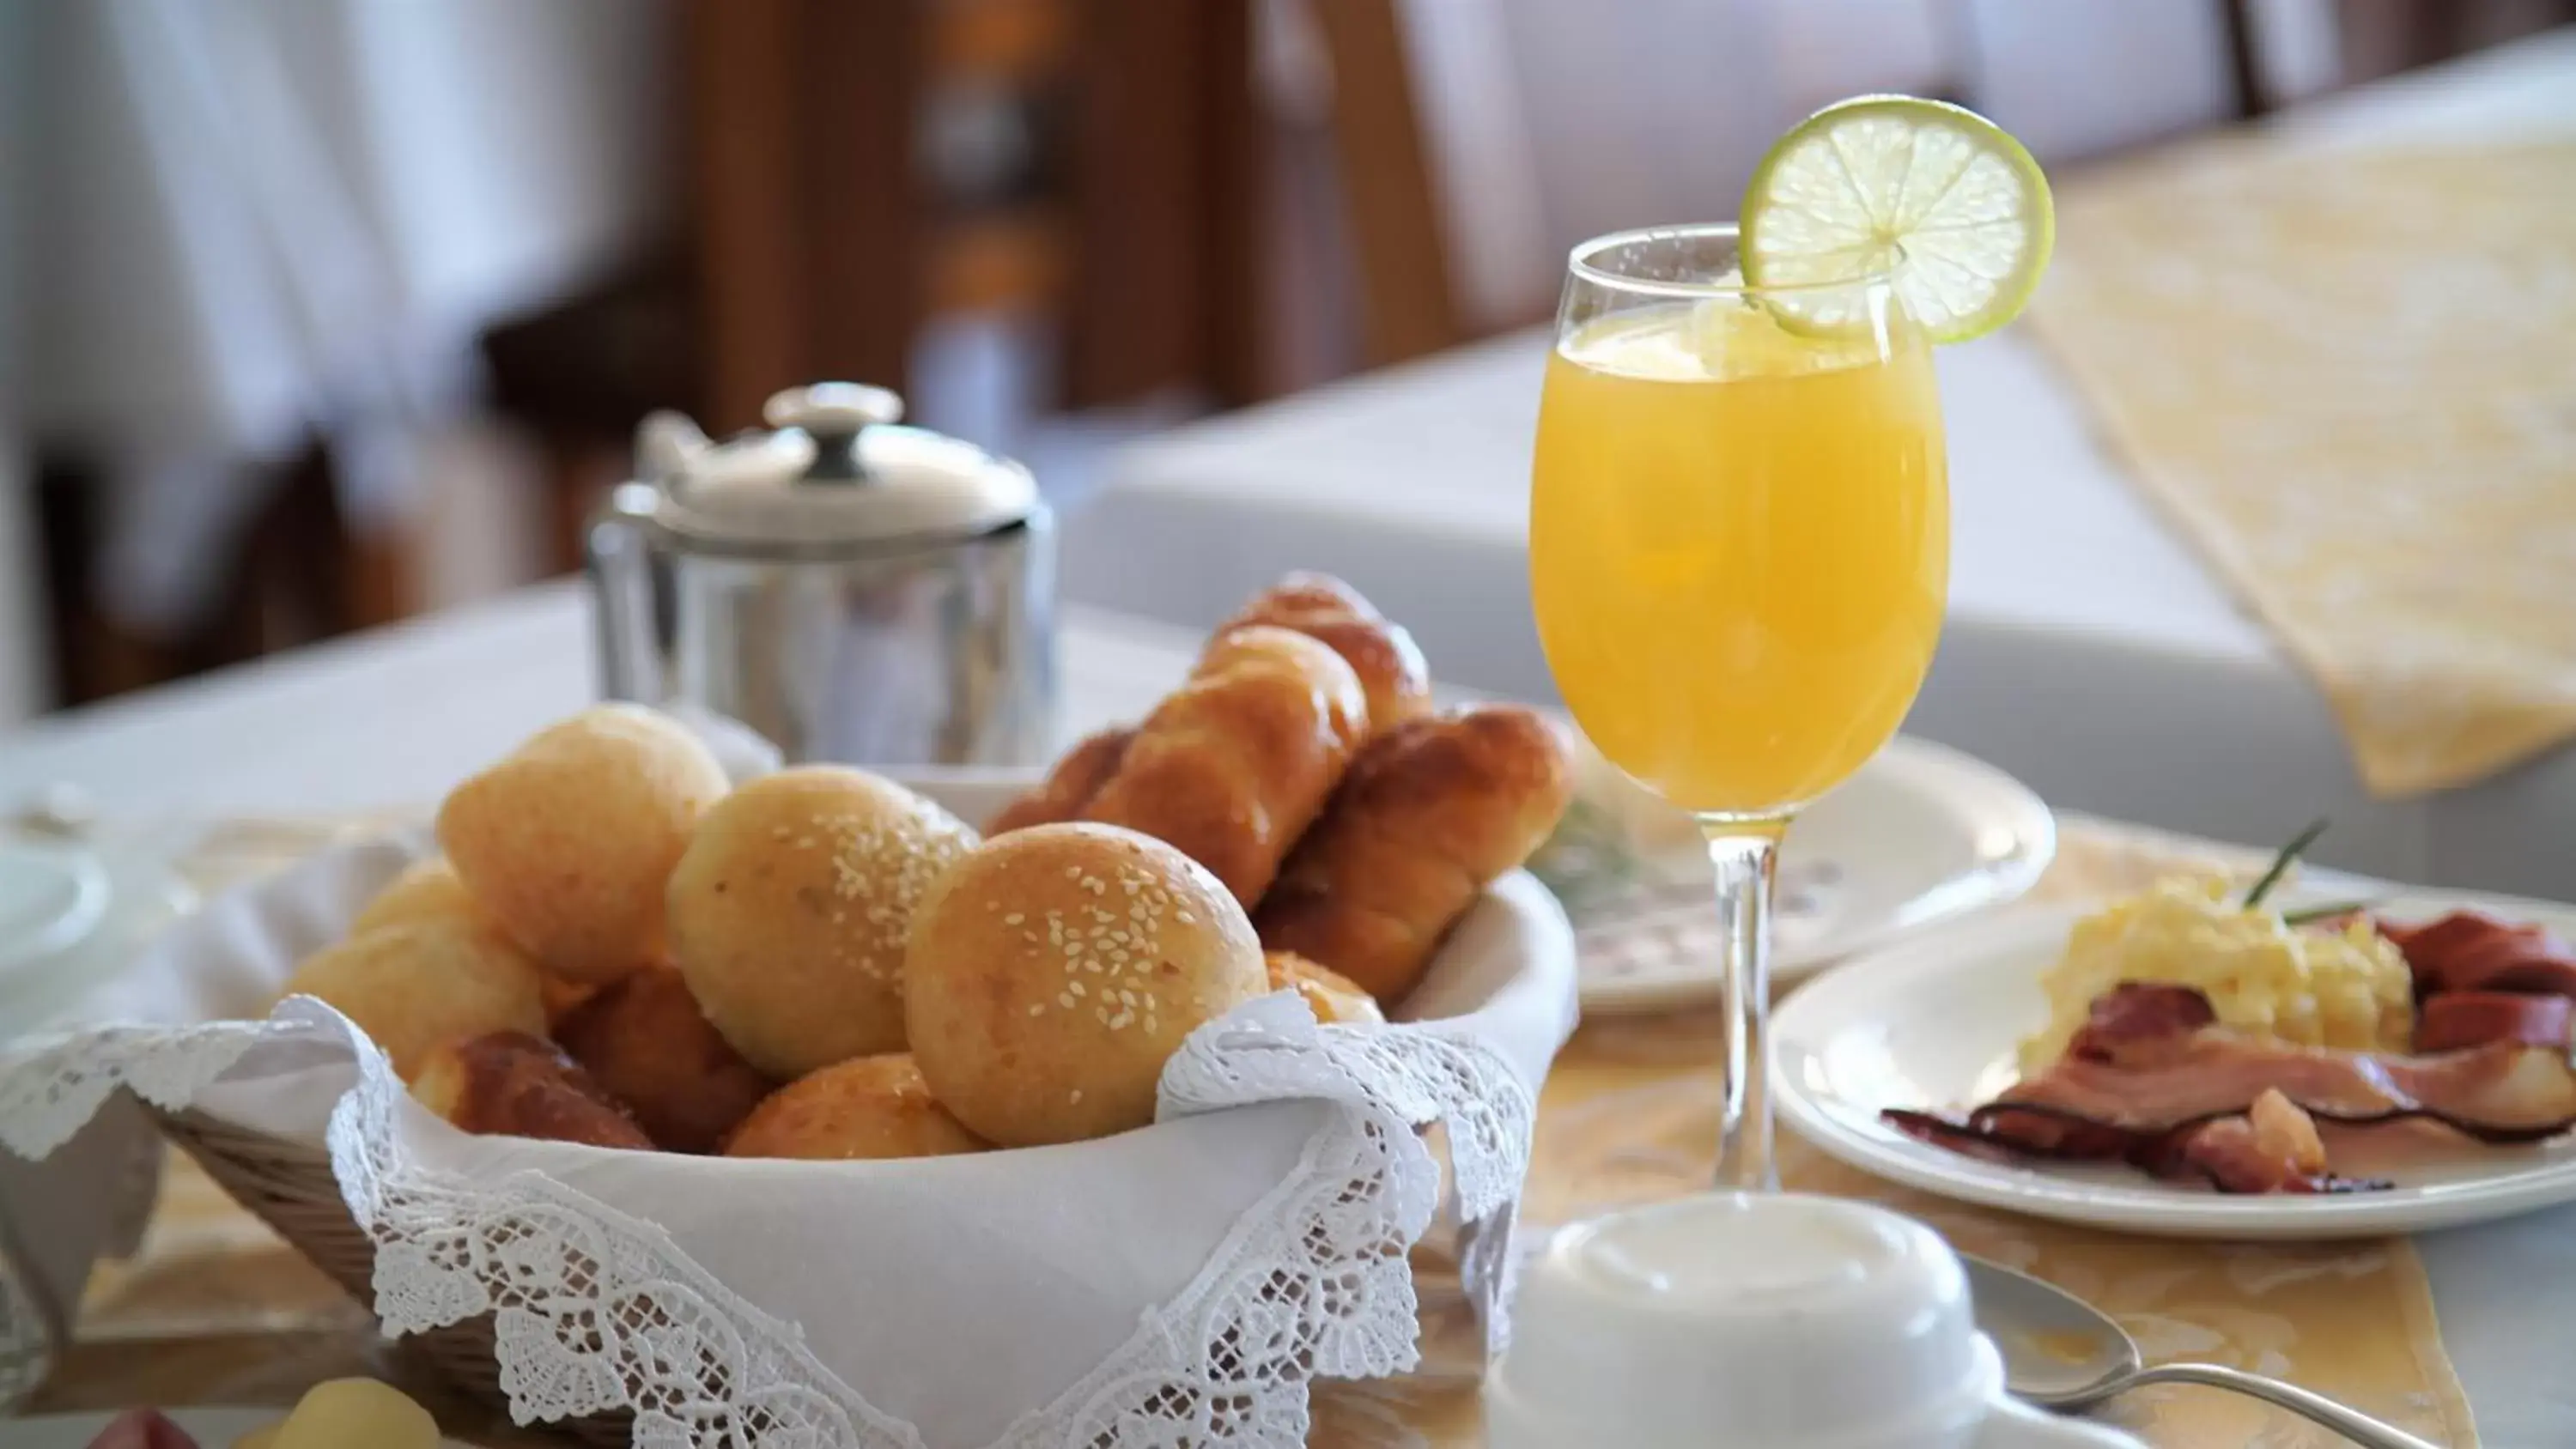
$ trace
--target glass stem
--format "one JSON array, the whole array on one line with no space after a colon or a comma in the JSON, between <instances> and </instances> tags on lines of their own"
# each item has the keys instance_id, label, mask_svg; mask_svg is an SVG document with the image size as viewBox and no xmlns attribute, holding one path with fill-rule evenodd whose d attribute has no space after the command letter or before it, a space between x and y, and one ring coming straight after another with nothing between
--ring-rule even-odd
<instances>
[{"instance_id":1,"label":"glass stem","mask_svg":"<svg viewBox=\"0 0 2576 1449\"><path fill-rule=\"evenodd\" d=\"M1705 815L1699 820L1715 871L1717 897L1725 943L1725 1074L1716 1180L1719 1189L1759 1192L1778 1189L1768 1066L1770 911L1778 847L1787 827L1787 820Z\"/></svg>"}]
</instances>

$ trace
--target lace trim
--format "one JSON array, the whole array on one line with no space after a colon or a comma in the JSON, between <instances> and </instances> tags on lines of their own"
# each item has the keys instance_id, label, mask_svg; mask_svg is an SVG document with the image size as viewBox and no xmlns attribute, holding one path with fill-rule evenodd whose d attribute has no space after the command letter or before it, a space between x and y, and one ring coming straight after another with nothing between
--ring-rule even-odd
<instances>
[{"instance_id":1,"label":"lace trim","mask_svg":"<svg viewBox=\"0 0 2576 1449\"><path fill-rule=\"evenodd\" d=\"M108 1028L21 1046L0 1059L0 1146L40 1158L70 1138L119 1085L174 1113L261 1043L294 1039L344 1042L357 1056L359 1082L333 1109L325 1140L349 1210L376 1242L375 1305L388 1333L415 1332L493 1313L502 1386L518 1423L632 1409L636 1446L673 1449L713 1440L824 1449L922 1449L918 1431L873 1409L805 1349L799 1332L725 1289L657 1229L535 1173L474 1182L405 1162L391 1124L400 1086L383 1054L345 1019L316 1001L295 999L266 1021L185 1028ZM1438 1167L1414 1128L1447 1122L1460 1204L1469 1224L1506 1262L1514 1196L1527 1160L1533 1104L1498 1053L1429 1028L1319 1028L1297 997L1257 1002L1191 1037L1163 1079L1163 1113L1186 1115L1285 1099L1326 1100L1335 1112L1306 1144L1297 1170L1243 1215L1182 1295L1144 1317L1128 1342L1053 1403L1018 1420L994 1448L1177 1449L1304 1444L1312 1377L1381 1377L1417 1362L1414 1289L1405 1254L1437 1210ZM1486 1271L1483 1307L1499 1325L1509 1273Z\"/></svg>"}]
</instances>

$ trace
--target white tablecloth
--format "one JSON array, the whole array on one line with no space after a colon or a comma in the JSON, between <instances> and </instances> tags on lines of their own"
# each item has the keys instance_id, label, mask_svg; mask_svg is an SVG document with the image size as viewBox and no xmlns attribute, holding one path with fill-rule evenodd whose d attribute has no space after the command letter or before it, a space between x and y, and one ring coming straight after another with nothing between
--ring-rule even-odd
<instances>
[{"instance_id":1,"label":"white tablecloth","mask_svg":"<svg viewBox=\"0 0 2576 1449\"><path fill-rule=\"evenodd\" d=\"M421 805L534 729L591 699L591 614L577 587L557 584L271 662L250 665L0 734L0 811L48 783L81 783L115 816L234 810L269 815ZM2489 1446L2505 1449L2576 1443L2576 1383L2566 1375L2565 1285L2576 1281L2576 1208L2420 1239L2447 1345ZM1187 633L1109 614L1073 610L1064 633L1065 728L1078 731L1138 714L1183 674L1196 640Z\"/></svg>"},{"instance_id":2,"label":"white tablecloth","mask_svg":"<svg viewBox=\"0 0 2576 1449\"><path fill-rule=\"evenodd\" d=\"M593 614L584 588L568 580L45 719L0 735L0 816L54 785L75 784L110 819L331 814L431 805L456 781L502 755L532 732L597 698ZM1196 640L1179 629L1077 609L1068 613L1062 642L1063 728L1078 733L1142 715L1180 677Z\"/></svg>"},{"instance_id":3,"label":"white tablecloth","mask_svg":"<svg viewBox=\"0 0 2576 1449\"><path fill-rule=\"evenodd\" d=\"M2082 402L2034 344L2010 330L1940 357L1955 498L1953 593L1941 656L1907 729L1973 751L2022 777L2055 803L2224 839L2275 843L2320 813L2336 822L2318 854L2337 865L2407 879L2576 898L2576 751L2431 800L2378 802L2362 791L2323 698L2157 517L2091 435ZM1444 678L1529 697L1552 693L1530 618L1525 572L1526 481L1546 338L1523 333L1194 426L1132 448L1109 467L1100 497L1067 527L1066 587L1075 598L1188 624L1209 623L1280 570L1313 566L1344 574L1413 627ZM2317 104L2278 127L2293 144L2319 146L2576 133L2576 30Z\"/></svg>"}]
</instances>

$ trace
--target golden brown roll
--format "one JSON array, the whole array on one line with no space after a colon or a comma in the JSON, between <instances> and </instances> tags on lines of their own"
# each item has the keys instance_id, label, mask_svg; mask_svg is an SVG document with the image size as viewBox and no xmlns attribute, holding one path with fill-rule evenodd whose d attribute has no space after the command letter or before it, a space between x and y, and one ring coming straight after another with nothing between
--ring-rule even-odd
<instances>
[{"instance_id":1,"label":"golden brown roll","mask_svg":"<svg viewBox=\"0 0 2576 1449\"><path fill-rule=\"evenodd\" d=\"M458 786L441 806L436 827L440 844L477 903L549 973L577 982L604 982L662 954L664 887L701 814L727 791L727 777L713 756L685 727L655 712L627 704L590 709L541 732L504 759Z\"/></svg>"},{"instance_id":2,"label":"golden brown roll","mask_svg":"<svg viewBox=\"0 0 2576 1449\"><path fill-rule=\"evenodd\" d=\"M1489 705L1442 717L1415 720L1372 741L1352 767L1322 819L1302 840L1255 916L1265 947L1298 953L1341 972L1390 1006L1412 990L1449 927L1491 880L1524 862L1554 828L1570 796L1572 769L1567 743L1545 719L1526 709Z\"/></svg>"},{"instance_id":3,"label":"golden brown roll","mask_svg":"<svg viewBox=\"0 0 2576 1449\"><path fill-rule=\"evenodd\" d=\"M1265 958L1271 990L1296 990L1306 1001L1319 1023L1351 1025L1382 1024L1386 1021L1378 1001L1351 979L1293 952L1268 951Z\"/></svg>"},{"instance_id":4,"label":"golden brown roll","mask_svg":"<svg viewBox=\"0 0 2576 1449\"><path fill-rule=\"evenodd\" d=\"M1019 1146L1082 1140L1149 1124L1163 1065L1192 1029L1269 989L1259 945L1238 903L1209 872L1163 841L1095 823L1033 826L989 841L936 882L916 915L907 963L907 1015L913 1055L935 1094L968 1129L994 1143Z\"/></svg>"},{"instance_id":5,"label":"golden brown roll","mask_svg":"<svg viewBox=\"0 0 2576 1449\"><path fill-rule=\"evenodd\" d=\"M751 781L710 811L669 880L670 948L691 992L717 1031L753 1066L776 1080L789 1080L840 1061L904 1048L904 947L915 906L934 878L977 843L974 832L935 804L878 776L840 766L804 766Z\"/></svg>"},{"instance_id":6,"label":"golden brown roll","mask_svg":"<svg viewBox=\"0 0 2576 1449\"><path fill-rule=\"evenodd\" d=\"M1274 627L1255 625L1234 630L1213 643L1186 684L1160 704L1131 740L1118 767L1083 811L1082 819L1130 828L1170 843L1206 867L1247 907L1266 891L1286 852L1320 811L1366 732L1366 705L1358 680L1342 657L1311 637Z\"/></svg>"},{"instance_id":7,"label":"golden brown roll","mask_svg":"<svg viewBox=\"0 0 2576 1449\"><path fill-rule=\"evenodd\" d=\"M429 918L447 917L488 924L461 878L443 857L430 857L411 864L368 901L352 921L348 934L354 937L384 926L406 924Z\"/></svg>"},{"instance_id":8,"label":"golden brown roll","mask_svg":"<svg viewBox=\"0 0 2576 1449\"><path fill-rule=\"evenodd\" d=\"M731 1157L839 1160L908 1158L977 1152L988 1148L938 1102L909 1054L889 1054L850 1060L816 1071L770 1094L736 1129L723 1149Z\"/></svg>"},{"instance_id":9,"label":"golden brown roll","mask_svg":"<svg viewBox=\"0 0 2576 1449\"><path fill-rule=\"evenodd\" d=\"M521 1032L498 1032L446 1042L429 1054L411 1091L416 1101L462 1130L480 1135L506 1135L648 1151L654 1145L621 1104L553 1044Z\"/></svg>"},{"instance_id":10,"label":"golden brown roll","mask_svg":"<svg viewBox=\"0 0 2576 1449\"><path fill-rule=\"evenodd\" d=\"M1032 825L1076 819L1118 767L1135 732L1132 727L1121 726L1100 731L1079 742L1061 758L1039 786L1017 798L986 826L986 835L997 835Z\"/></svg>"},{"instance_id":11,"label":"golden brown roll","mask_svg":"<svg viewBox=\"0 0 2576 1449\"><path fill-rule=\"evenodd\" d=\"M451 919L487 930L497 929L475 903L470 891L444 857L432 857L413 863L368 902L351 923L349 934L353 938L383 927L434 919ZM541 979L541 993L549 1027L592 995L596 985L548 974Z\"/></svg>"},{"instance_id":12,"label":"golden brown roll","mask_svg":"<svg viewBox=\"0 0 2576 1449\"><path fill-rule=\"evenodd\" d=\"M1213 633L1216 639L1248 625L1268 625L1289 629L1324 642L1352 666L1366 697L1370 734L1379 733L1430 711L1430 683L1425 659L1407 631L1385 619L1371 603L1342 580L1321 573L1295 572L1257 595Z\"/></svg>"},{"instance_id":13,"label":"golden brown roll","mask_svg":"<svg viewBox=\"0 0 2576 1449\"><path fill-rule=\"evenodd\" d=\"M626 1105L654 1143L668 1151L705 1154L717 1150L726 1135L775 1085L741 1057L709 1023L677 970L659 966L642 969L607 987L555 1025L554 1037L597 1083Z\"/></svg>"},{"instance_id":14,"label":"golden brown roll","mask_svg":"<svg viewBox=\"0 0 2576 1449\"><path fill-rule=\"evenodd\" d=\"M317 996L354 1021L390 1058L396 1072L409 1082L433 1049L451 1040L505 1030L542 1034L546 1026L538 971L529 958L497 933L453 917L432 917L369 932L306 957L287 981L282 994Z\"/></svg>"}]
</instances>

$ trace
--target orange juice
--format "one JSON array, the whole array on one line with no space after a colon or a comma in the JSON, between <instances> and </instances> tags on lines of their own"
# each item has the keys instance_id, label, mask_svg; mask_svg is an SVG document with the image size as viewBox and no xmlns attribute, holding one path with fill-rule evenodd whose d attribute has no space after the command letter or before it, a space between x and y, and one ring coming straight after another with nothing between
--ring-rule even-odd
<instances>
[{"instance_id":1,"label":"orange juice","mask_svg":"<svg viewBox=\"0 0 2576 1449\"><path fill-rule=\"evenodd\" d=\"M1934 655L1948 583L1948 506L1943 435L1929 346L1899 317L1877 337L1842 342L1792 336L1758 307L1730 298L1620 312L1567 334L1548 366L1534 466L1530 548L1535 612L1550 667L1572 713L1607 758L1676 805L1703 812L1772 813L1803 803L1847 777L1895 732Z\"/></svg>"}]
</instances>

